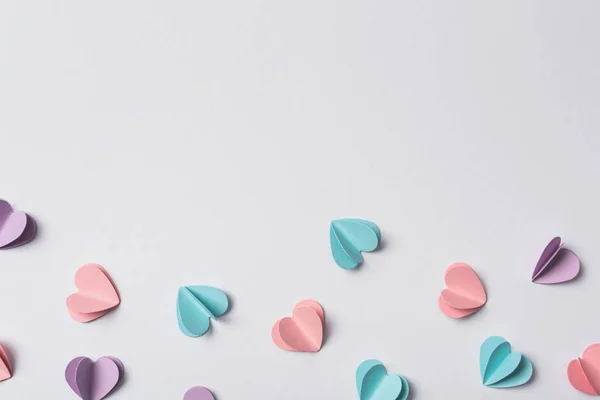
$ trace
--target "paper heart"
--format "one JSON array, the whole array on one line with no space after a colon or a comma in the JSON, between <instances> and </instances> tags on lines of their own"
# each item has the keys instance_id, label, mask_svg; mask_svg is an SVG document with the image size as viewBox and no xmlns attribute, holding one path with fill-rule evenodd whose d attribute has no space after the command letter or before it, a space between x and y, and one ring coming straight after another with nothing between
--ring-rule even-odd
<instances>
[{"instance_id":1,"label":"paper heart","mask_svg":"<svg viewBox=\"0 0 600 400\"><path fill-rule=\"evenodd\" d=\"M379 360L366 360L361 363L357 369L356 374L356 385L360 400L407 400L409 393L409 385L407 381L404 377L397 375L388 375L385 367Z\"/></svg>"},{"instance_id":2,"label":"paper heart","mask_svg":"<svg viewBox=\"0 0 600 400\"><path fill-rule=\"evenodd\" d=\"M295 305L293 312L293 316L280 319L274 325L272 329L272 339L277 346L285 350L299 352L318 352L321 348L323 339L324 323L324 313L323 309L319 303L313 300L304 300Z\"/></svg>"},{"instance_id":3,"label":"paper heart","mask_svg":"<svg viewBox=\"0 0 600 400\"><path fill-rule=\"evenodd\" d=\"M229 301L227 295L221 290L213 287L205 286L187 286L179 288L177 303L177 315L179 327L184 334L191 337L198 337L204 335L210 327L210 318L215 319L227 312L229 305Z\"/></svg>"},{"instance_id":4,"label":"paper heart","mask_svg":"<svg viewBox=\"0 0 600 400\"><path fill-rule=\"evenodd\" d=\"M509 388L525 384L531 379L533 372L533 367L529 359L520 353L516 352L511 352L511 345L504 338L495 336L489 338L482 344L480 352L480 373L485 386L497 388Z\"/></svg>"},{"instance_id":5,"label":"paper heart","mask_svg":"<svg viewBox=\"0 0 600 400\"><path fill-rule=\"evenodd\" d=\"M562 283L574 279L579 273L581 267L579 257L572 251L564 248L560 237L555 237L549 243L544 250L537 263L532 275L532 280L534 283L547 284L553 284Z\"/></svg>"},{"instance_id":6,"label":"paper heart","mask_svg":"<svg viewBox=\"0 0 600 400\"><path fill-rule=\"evenodd\" d=\"M330 242L332 254L335 261L341 268L348 269L352 269L359 265L363 260L361 252L370 252L376 249L379 243L380 237L380 231L376 224L369 221L358 219L339 219L331 222L330 229Z\"/></svg>"},{"instance_id":7,"label":"paper heart","mask_svg":"<svg viewBox=\"0 0 600 400\"><path fill-rule=\"evenodd\" d=\"M448 268L445 274L445 281L447 288L443 290L439 298L439 306L442 312L449 317L454 318L461 318L472 314L480 309L487 301L485 290L479 278L473 269L468 265L464 263L455 263Z\"/></svg>"},{"instance_id":8,"label":"paper heart","mask_svg":"<svg viewBox=\"0 0 600 400\"><path fill-rule=\"evenodd\" d=\"M114 357L102 357L95 362L86 357L77 357L69 362L65 370L65 378L68 384L75 393L79 397L83 400L100 400L105 398L116 389L124 374L124 367L121 361Z\"/></svg>"},{"instance_id":9,"label":"paper heart","mask_svg":"<svg viewBox=\"0 0 600 400\"><path fill-rule=\"evenodd\" d=\"M572 386L576 389L587 394L594 395L600 395L600 344L592 344L585 349L581 358L579 358L570 362L567 369L567 376Z\"/></svg>"},{"instance_id":10,"label":"paper heart","mask_svg":"<svg viewBox=\"0 0 600 400\"><path fill-rule=\"evenodd\" d=\"M37 225L34 220L30 216L23 212L15 212L9 203L0 199L0 249L5 249L17 247L26 244L35 238L37 231Z\"/></svg>"},{"instance_id":11,"label":"paper heart","mask_svg":"<svg viewBox=\"0 0 600 400\"><path fill-rule=\"evenodd\" d=\"M12 377L12 369L11 364L6 352L2 346L0 346L0 381L3 381L8 379Z\"/></svg>"},{"instance_id":12,"label":"paper heart","mask_svg":"<svg viewBox=\"0 0 600 400\"><path fill-rule=\"evenodd\" d=\"M120 299L113 282L107 271L101 266L97 264L87 264L78 269L75 275L75 284L79 292L70 295L67 299L66 303L70 314L74 319L80 322L88 322L96 319L102 316L120 304Z\"/></svg>"},{"instance_id":13,"label":"paper heart","mask_svg":"<svg viewBox=\"0 0 600 400\"><path fill-rule=\"evenodd\" d=\"M201 386L197 386L189 389L184 395L183 400L215 400L213 394L206 388Z\"/></svg>"}]
</instances>

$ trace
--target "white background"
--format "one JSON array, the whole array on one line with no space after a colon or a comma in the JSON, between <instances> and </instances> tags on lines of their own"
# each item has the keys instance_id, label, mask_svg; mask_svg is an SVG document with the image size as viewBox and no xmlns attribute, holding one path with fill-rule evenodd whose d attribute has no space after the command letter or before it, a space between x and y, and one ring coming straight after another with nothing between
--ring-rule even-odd
<instances>
[{"instance_id":1,"label":"white background","mask_svg":"<svg viewBox=\"0 0 600 400\"><path fill-rule=\"evenodd\" d=\"M127 382L111 399L180 399L188 387L205 384L220 399L356 399L354 373L362 359L377 358L410 381L413 399L585 399L566 380L566 365L590 343L600 342L600 251L600 91L598 1L479 1L327 0L294 2L277 0L102 0L0 0L0 196L35 217L41 229L37 240L24 247L0 252L0 341L14 355L15 377L0 384L2 399L75 399L63 377L65 365L75 356L117 355L126 364ZM69 318L64 300L74 290L73 275L86 262L100 262L111 273L122 296L122 305L113 313L88 325ZM271 343L270 327L304 297L320 301L326 310L328 338L320 354L296 354L282 351ZM479 382L478 347L488 335L503 335L532 360L536 374L533 383L517 389L488 389ZM182 335L176 323L175 300L179 285L208 284L227 290L234 304L228 316L214 323L212 333L196 340ZM329 251L328 222L339 217L367 218L382 227L383 249L368 255L360 271L346 272L335 265ZM436 307L446 267L457 260L472 264L485 283L490 301L480 313L464 321L449 320ZM583 259L583 277L574 283L550 287L531 284L528 278L544 246L556 234Z\"/></svg>"}]
</instances>

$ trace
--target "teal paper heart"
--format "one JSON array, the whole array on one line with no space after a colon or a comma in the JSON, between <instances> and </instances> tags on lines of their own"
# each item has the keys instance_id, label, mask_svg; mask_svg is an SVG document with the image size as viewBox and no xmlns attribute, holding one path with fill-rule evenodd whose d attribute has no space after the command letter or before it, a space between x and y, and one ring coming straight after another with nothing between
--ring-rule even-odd
<instances>
[{"instance_id":1,"label":"teal paper heart","mask_svg":"<svg viewBox=\"0 0 600 400\"><path fill-rule=\"evenodd\" d=\"M528 382L531 378L533 374L533 366L529 359L520 353L516 352L511 352L511 344L501 337L494 336L485 340L481 347L480 354L480 373L485 386L497 388L508 388L522 385Z\"/></svg>"},{"instance_id":2,"label":"teal paper heart","mask_svg":"<svg viewBox=\"0 0 600 400\"><path fill-rule=\"evenodd\" d=\"M204 335L208 330L210 326L210 318L216 319L227 311L229 307L229 303L227 295L221 290L213 287L205 286L184 286L179 289L177 303L177 315L179 327L184 334L191 337L198 337Z\"/></svg>"},{"instance_id":3,"label":"teal paper heart","mask_svg":"<svg viewBox=\"0 0 600 400\"><path fill-rule=\"evenodd\" d=\"M380 236L380 231L376 224L369 221L358 219L339 219L331 222L330 231L330 241L333 258L340 267L346 269L352 269L362 262L363 258L361 252L369 252L375 250L379 244Z\"/></svg>"},{"instance_id":4,"label":"teal paper heart","mask_svg":"<svg viewBox=\"0 0 600 400\"><path fill-rule=\"evenodd\" d=\"M397 375L388 375L385 367L379 360L366 360L361 363L357 369L356 374L356 385L360 400L407 400L409 393L409 386L407 381L404 377Z\"/></svg>"}]
</instances>

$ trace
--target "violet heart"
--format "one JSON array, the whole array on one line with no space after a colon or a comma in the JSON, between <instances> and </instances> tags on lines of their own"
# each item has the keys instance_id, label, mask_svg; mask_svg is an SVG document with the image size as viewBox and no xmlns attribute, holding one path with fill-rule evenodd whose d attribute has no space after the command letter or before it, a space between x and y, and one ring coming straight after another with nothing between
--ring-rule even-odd
<instances>
[{"instance_id":1,"label":"violet heart","mask_svg":"<svg viewBox=\"0 0 600 400\"><path fill-rule=\"evenodd\" d=\"M532 280L534 283L547 284L553 284L565 282L574 279L578 274L581 268L579 258L574 252L563 247L560 237L554 237L545 248L537 263L532 275Z\"/></svg>"},{"instance_id":2,"label":"violet heart","mask_svg":"<svg viewBox=\"0 0 600 400\"><path fill-rule=\"evenodd\" d=\"M189 389L184 395L183 400L215 400L213 394L205 387L201 386L197 386Z\"/></svg>"},{"instance_id":3,"label":"violet heart","mask_svg":"<svg viewBox=\"0 0 600 400\"><path fill-rule=\"evenodd\" d=\"M5 249L17 247L25 244L34 239L37 232L37 225L33 219L25 213L20 211L14 211L10 204L4 200L0 200L0 249Z\"/></svg>"},{"instance_id":4,"label":"violet heart","mask_svg":"<svg viewBox=\"0 0 600 400\"><path fill-rule=\"evenodd\" d=\"M75 393L83 400L102 400L112 392L117 387L123 376L124 372L124 367L121 361L114 357L102 357L95 362L86 357L78 357L70 361L65 370L65 378L68 384Z\"/></svg>"}]
</instances>

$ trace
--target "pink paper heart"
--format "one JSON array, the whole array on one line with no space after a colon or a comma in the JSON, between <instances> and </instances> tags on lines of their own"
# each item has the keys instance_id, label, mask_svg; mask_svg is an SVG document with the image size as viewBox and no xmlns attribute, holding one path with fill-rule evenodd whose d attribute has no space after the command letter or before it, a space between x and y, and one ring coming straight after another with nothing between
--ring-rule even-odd
<instances>
[{"instance_id":1,"label":"pink paper heart","mask_svg":"<svg viewBox=\"0 0 600 400\"><path fill-rule=\"evenodd\" d=\"M120 299L113 282L106 270L98 264L86 264L79 269L75 276L75 282L78 292L71 295L67 298L67 305L70 315L79 322L88 322L102 316L120 303Z\"/></svg>"},{"instance_id":2,"label":"pink paper heart","mask_svg":"<svg viewBox=\"0 0 600 400\"><path fill-rule=\"evenodd\" d=\"M587 347L584 351L582 357L570 362L567 369L567 375L569 380L573 387L582 392L593 395L600 395L600 344L594 344Z\"/></svg>"},{"instance_id":3,"label":"pink paper heart","mask_svg":"<svg viewBox=\"0 0 600 400\"><path fill-rule=\"evenodd\" d=\"M0 381L3 381L12 377L12 370L11 366L10 361L3 347L1 345L0 348Z\"/></svg>"},{"instance_id":4,"label":"pink paper heart","mask_svg":"<svg viewBox=\"0 0 600 400\"><path fill-rule=\"evenodd\" d=\"M292 317L286 317L276 322L272 329L272 338L275 344L284 350L302 352L318 352L321 348L323 339L324 321L324 312L319 303L313 300L305 300L298 303L294 308Z\"/></svg>"},{"instance_id":5,"label":"pink paper heart","mask_svg":"<svg viewBox=\"0 0 600 400\"><path fill-rule=\"evenodd\" d=\"M439 305L442 312L446 315L452 318L462 318L475 312L481 308L487 301L485 290L479 278L473 269L468 265L464 263L455 263L448 268L445 275L445 281L447 288L443 290L439 299Z\"/></svg>"}]
</instances>

